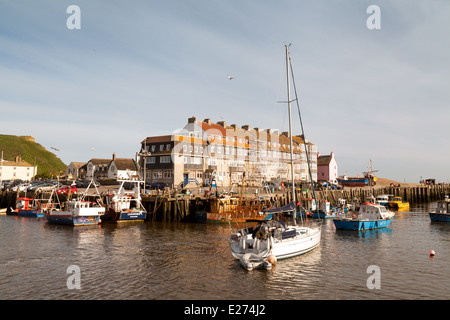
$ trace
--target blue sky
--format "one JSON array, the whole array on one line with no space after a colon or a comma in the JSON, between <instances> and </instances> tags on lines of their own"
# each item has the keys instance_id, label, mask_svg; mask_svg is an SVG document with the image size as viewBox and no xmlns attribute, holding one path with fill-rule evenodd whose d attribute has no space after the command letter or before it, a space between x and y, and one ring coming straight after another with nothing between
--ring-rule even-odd
<instances>
[{"instance_id":1,"label":"blue sky","mask_svg":"<svg viewBox=\"0 0 450 320\"><path fill-rule=\"evenodd\" d=\"M91 158L109 158L115 152L118 157L133 157L146 136L169 134L185 125L190 116L262 128L288 130L287 106L276 102L286 99L284 67L284 45L289 43L306 136L316 145L321 154L336 153L340 174L357 175L366 170L370 158L379 176L405 182L418 182L421 177L450 182L448 120L450 116L450 18L450 3L446 1L363 1L300 0L268 1L247 0L75 1L0 0L0 134L31 135L47 149L58 148L57 154L67 165L72 161L87 161ZM81 8L81 30L69 30L65 24L70 15L66 11L71 4ZM378 5L381 11L381 30L369 30L365 24L370 15L366 10L371 5ZM294 121L295 130L300 133L298 121ZM226 74L236 77L230 82Z\"/></svg>"}]
</instances>

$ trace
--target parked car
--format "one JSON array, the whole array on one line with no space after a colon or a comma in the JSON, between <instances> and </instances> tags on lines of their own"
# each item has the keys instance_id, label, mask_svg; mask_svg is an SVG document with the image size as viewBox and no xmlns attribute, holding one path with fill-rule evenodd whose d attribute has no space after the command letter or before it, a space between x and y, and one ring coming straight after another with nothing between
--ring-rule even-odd
<instances>
[{"instance_id":1,"label":"parked car","mask_svg":"<svg viewBox=\"0 0 450 320\"><path fill-rule=\"evenodd\" d=\"M57 190L57 194L66 194L70 191L72 194L76 194L78 190L77 189L76 185L71 185L67 186L64 186L61 188Z\"/></svg>"}]
</instances>

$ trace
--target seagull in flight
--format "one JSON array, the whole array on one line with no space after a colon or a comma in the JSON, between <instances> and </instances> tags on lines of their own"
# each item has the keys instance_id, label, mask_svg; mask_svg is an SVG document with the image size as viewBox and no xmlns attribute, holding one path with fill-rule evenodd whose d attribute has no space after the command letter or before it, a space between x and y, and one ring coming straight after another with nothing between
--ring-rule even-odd
<instances>
[{"instance_id":1,"label":"seagull in flight","mask_svg":"<svg viewBox=\"0 0 450 320\"><path fill-rule=\"evenodd\" d=\"M235 78L233 77L228 74L227 75L228 79L231 80Z\"/></svg>"},{"instance_id":2,"label":"seagull in flight","mask_svg":"<svg viewBox=\"0 0 450 320\"><path fill-rule=\"evenodd\" d=\"M52 147L50 148L56 151L61 151L59 149Z\"/></svg>"}]
</instances>

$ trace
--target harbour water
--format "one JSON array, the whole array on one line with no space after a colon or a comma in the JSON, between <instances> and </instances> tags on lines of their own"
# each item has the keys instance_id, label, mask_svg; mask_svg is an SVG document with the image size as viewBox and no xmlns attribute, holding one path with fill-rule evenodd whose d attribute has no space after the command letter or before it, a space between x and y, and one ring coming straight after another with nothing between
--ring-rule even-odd
<instances>
[{"instance_id":1,"label":"harbour water","mask_svg":"<svg viewBox=\"0 0 450 320\"><path fill-rule=\"evenodd\" d=\"M148 222L124 225L104 225L88 227L73 227L50 225L43 219L0 216L0 299L5 300L115 300L348 300L380 300L403 299L446 300L450 298L450 224L431 222L427 213L433 202L411 206L410 211L399 211L388 228L363 232L336 230L331 220L324 222L320 247L305 255L278 262L272 270L245 271L231 256L226 239L229 233L229 226L192 223L178 223ZM71 283L73 266L78 268L78 288ZM437 253L433 258L428 255L431 249Z\"/></svg>"}]
</instances>

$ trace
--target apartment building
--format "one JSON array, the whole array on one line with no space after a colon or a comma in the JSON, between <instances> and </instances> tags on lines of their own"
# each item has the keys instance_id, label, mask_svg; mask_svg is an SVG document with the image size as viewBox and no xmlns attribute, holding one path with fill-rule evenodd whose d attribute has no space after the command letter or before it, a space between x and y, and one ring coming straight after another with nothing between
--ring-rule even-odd
<instances>
[{"instance_id":1,"label":"apartment building","mask_svg":"<svg viewBox=\"0 0 450 320\"><path fill-rule=\"evenodd\" d=\"M265 181L291 182L291 159L290 138L287 132L280 133L279 130L252 128L247 124L240 127L235 124L227 125L225 121L214 123L209 119L199 121L195 116L188 119L188 123L180 130L175 131L171 135L148 137L141 142L141 150L140 154L141 172L145 177L147 184L164 184L171 187L190 185L227 187L240 184L244 181L254 185L259 185ZM294 176L296 181L310 181L309 176L304 141L301 136L292 136L293 144L292 150L294 166ZM317 180L317 147L306 140L307 152L310 160L313 180Z\"/></svg>"}]
</instances>

